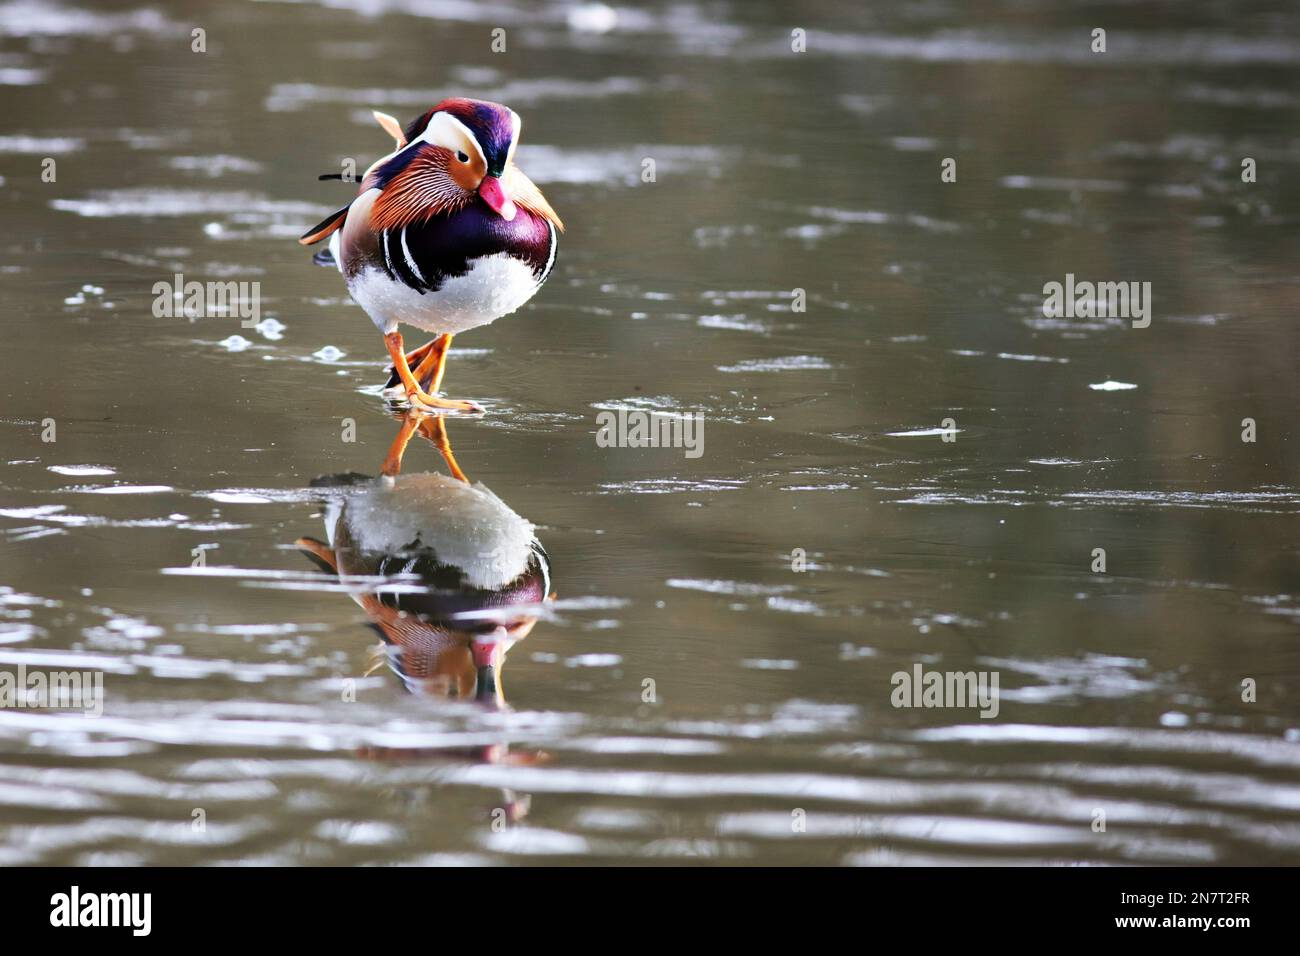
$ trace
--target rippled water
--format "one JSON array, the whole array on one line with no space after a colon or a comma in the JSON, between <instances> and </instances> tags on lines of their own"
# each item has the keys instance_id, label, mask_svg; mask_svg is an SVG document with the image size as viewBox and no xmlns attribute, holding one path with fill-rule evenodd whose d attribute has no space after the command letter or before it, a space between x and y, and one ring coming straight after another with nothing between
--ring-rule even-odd
<instances>
[{"instance_id":1,"label":"rippled water","mask_svg":"<svg viewBox=\"0 0 1300 956\"><path fill-rule=\"evenodd\" d=\"M0 863L449 862L716 860L804 864L949 862L1300 863L1300 571L1296 437L1300 15L1280 2L1231 15L1209 1L1156 8L1048 4L847 4L679 3L626 7L407 0L86 6L0 0L0 277L6 334L0 373L0 671L102 671L104 713L0 707ZM314 179L352 156L362 168L388 148L368 109L409 117L451 92L505 101L525 117L519 159L567 222L555 275L523 313L456 339L446 389L487 405L487 415L418 426L394 483L375 480L407 420L381 400L384 346L334 274L314 267L294 238L340 203L346 188ZM174 277L261 282L262 322L153 317L154 284ZM1152 323L1044 316L1042 288L1066 277L1152 283ZM924 669L997 673L999 713L891 706L894 673ZM704 415L704 450L597 448L597 413L625 409ZM497 554L470 595L436 584L456 549ZM500 626L517 639L504 666L483 672L470 649ZM443 631L400 635L398 609L445 610L460 601ZM413 556L384 551L406 531L428 547ZM528 568L507 601L491 580ZM1097 25L1108 27L1108 53L1088 48ZM449 479L442 443L471 482ZM507 52L490 52L492 28L507 28ZM207 53L190 52L193 27L207 29ZM791 28L807 30L807 53L791 52ZM957 182L939 181L943 158L957 159ZM1258 182L1241 182L1242 158L1257 161Z\"/></svg>"}]
</instances>

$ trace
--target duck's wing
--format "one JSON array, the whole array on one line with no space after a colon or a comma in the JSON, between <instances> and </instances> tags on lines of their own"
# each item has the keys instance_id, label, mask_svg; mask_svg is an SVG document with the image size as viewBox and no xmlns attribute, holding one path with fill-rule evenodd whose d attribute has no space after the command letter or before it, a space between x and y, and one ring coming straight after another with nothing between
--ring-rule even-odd
<instances>
[{"instance_id":1,"label":"duck's wing","mask_svg":"<svg viewBox=\"0 0 1300 956\"><path fill-rule=\"evenodd\" d=\"M351 202L329 216L306 233L298 240L300 244L311 245L324 239L343 226ZM395 150L400 150L408 144L405 133L400 123L390 115L377 110L371 112L382 129L395 139ZM333 173L321 175L320 179L344 179L342 174Z\"/></svg>"}]
</instances>

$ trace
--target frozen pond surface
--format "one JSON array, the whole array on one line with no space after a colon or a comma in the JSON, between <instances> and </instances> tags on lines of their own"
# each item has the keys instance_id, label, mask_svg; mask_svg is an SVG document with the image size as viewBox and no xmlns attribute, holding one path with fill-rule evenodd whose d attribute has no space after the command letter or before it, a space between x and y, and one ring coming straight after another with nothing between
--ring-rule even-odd
<instances>
[{"instance_id":1,"label":"frozen pond surface","mask_svg":"<svg viewBox=\"0 0 1300 956\"><path fill-rule=\"evenodd\" d=\"M1005 4L975 18L960 3L909 3L835 14L817 4L799 24L778 3L658 4L639 10L553 3L324 2L228 4L222 22L192 23L185 3L55 5L0 0L0 317L0 672L90 670L105 675L102 717L69 709L0 708L0 864L725 861L762 863L1079 862L1127 864L1300 862L1300 448L1296 440L1300 193L1300 14L1283 3L1234 18L1203 1L1152 14L1107 5ZM445 423L453 456L480 492L389 496L416 524L379 525L368 490L403 423L382 401L383 343L338 280L292 240L347 198L348 187L315 179L353 157L361 170L390 147L368 110L409 117L455 93L507 102L525 118L519 161L567 222L554 275L524 312L456 339L445 388L489 410ZM383 609L303 554L298 539L329 541L338 524L374 543L416 526L453 552L460 534L530 581L500 625L532 622L501 670L499 699L447 699L468 659L438 645L393 668L371 654ZM997 673L998 711L892 706L894 674L922 671ZM1150 283L1150 326L1089 314L1044 315L1044 288L1068 280ZM260 316L154 317L154 283L188 279L260 283ZM704 416L702 450L597 447L598 414L625 411ZM429 435L414 435L402 476L448 473ZM429 579L422 565L380 585L417 601ZM530 533L546 549L550 602L530 553ZM1092 54L1090 30L1105 22L1109 51ZM190 52L193 27L207 29L207 53ZM490 51L496 26L508 29L507 53ZM791 52L791 28L806 29L807 52Z\"/></svg>"}]
</instances>

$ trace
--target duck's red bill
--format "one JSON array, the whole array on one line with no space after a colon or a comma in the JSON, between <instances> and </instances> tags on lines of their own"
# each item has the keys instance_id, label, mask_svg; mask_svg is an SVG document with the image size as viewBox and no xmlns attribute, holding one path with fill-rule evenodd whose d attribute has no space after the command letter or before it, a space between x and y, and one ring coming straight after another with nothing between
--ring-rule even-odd
<instances>
[{"instance_id":1,"label":"duck's red bill","mask_svg":"<svg viewBox=\"0 0 1300 956\"><path fill-rule=\"evenodd\" d=\"M494 176L486 176L482 181L477 192L492 209L508 221L513 220L516 214L516 206L503 190L500 179Z\"/></svg>"}]
</instances>

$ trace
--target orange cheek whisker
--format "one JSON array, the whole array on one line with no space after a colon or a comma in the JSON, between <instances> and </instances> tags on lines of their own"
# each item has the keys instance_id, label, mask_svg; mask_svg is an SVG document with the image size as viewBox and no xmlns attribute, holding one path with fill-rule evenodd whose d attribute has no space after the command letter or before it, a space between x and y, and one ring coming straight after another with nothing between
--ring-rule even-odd
<instances>
[{"instance_id":1,"label":"orange cheek whisker","mask_svg":"<svg viewBox=\"0 0 1300 956\"><path fill-rule=\"evenodd\" d=\"M472 195L458 186L442 166L417 157L386 185L375 203L371 213L371 227L377 231L400 228L421 220L457 209L472 200Z\"/></svg>"}]
</instances>

